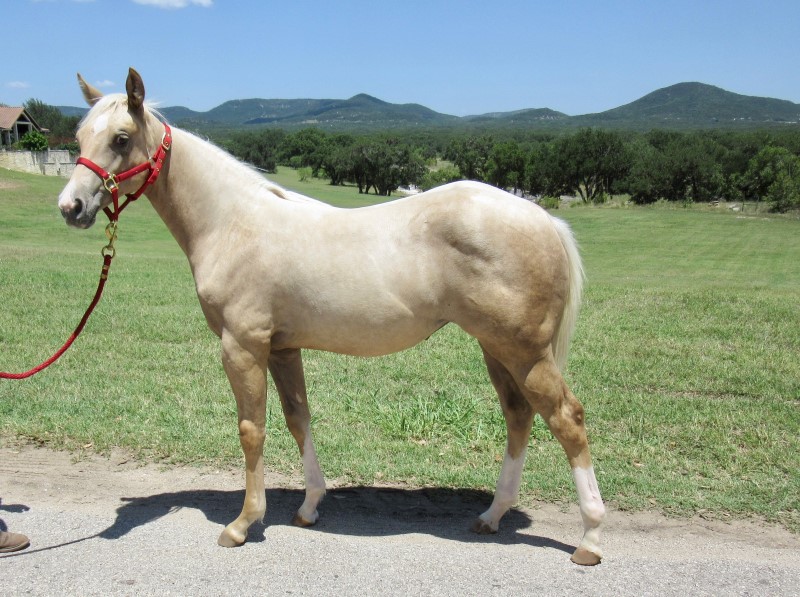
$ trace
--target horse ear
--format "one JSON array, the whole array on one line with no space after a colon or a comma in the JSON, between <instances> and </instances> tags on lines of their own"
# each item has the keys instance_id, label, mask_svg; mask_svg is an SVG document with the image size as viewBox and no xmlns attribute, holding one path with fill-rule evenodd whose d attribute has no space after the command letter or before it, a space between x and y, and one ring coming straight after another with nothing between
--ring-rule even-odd
<instances>
[{"instance_id":1,"label":"horse ear","mask_svg":"<svg viewBox=\"0 0 800 597\"><path fill-rule=\"evenodd\" d=\"M141 114L144 103L145 95L145 88L141 77L135 69L129 67L129 72L126 84L126 88L128 97L128 104L129 110Z\"/></svg>"},{"instance_id":2,"label":"horse ear","mask_svg":"<svg viewBox=\"0 0 800 597\"><path fill-rule=\"evenodd\" d=\"M77 75L78 82L85 100L89 106L92 106L103 97L102 93L94 87L87 83L79 73Z\"/></svg>"}]
</instances>

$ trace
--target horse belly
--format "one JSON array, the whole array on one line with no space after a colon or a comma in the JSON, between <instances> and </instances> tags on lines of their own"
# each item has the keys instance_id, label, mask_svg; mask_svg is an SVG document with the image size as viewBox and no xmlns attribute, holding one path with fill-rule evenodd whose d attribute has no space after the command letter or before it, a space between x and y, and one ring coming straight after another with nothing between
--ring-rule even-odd
<instances>
[{"instance_id":1,"label":"horse belly","mask_svg":"<svg viewBox=\"0 0 800 597\"><path fill-rule=\"evenodd\" d=\"M285 333L278 331L272 341L274 349L289 348L306 348L356 356L381 356L401 351L414 346L427 338L446 323L445 321L435 322L411 322L377 325L365 325L365 322L353 322L349 326L346 319L333 325L318 324L313 330L297 330Z\"/></svg>"},{"instance_id":2,"label":"horse belly","mask_svg":"<svg viewBox=\"0 0 800 597\"><path fill-rule=\"evenodd\" d=\"M326 302L321 296L316 303L304 304L300 301L294 301L294 311L287 319L284 326L279 323L272 345L282 348L306 348L359 356L378 356L397 352L415 346L448 322L438 317L434 308L423 304L410 305L391 295L370 300L366 294L361 297L344 303L336 301Z\"/></svg>"}]
</instances>

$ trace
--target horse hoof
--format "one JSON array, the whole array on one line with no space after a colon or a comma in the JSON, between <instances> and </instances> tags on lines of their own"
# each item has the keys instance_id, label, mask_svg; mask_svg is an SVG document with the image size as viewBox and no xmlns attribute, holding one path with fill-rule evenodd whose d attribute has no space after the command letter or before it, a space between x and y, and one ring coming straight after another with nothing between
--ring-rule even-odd
<instances>
[{"instance_id":1,"label":"horse hoof","mask_svg":"<svg viewBox=\"0 0 800 597\"><path fill-rule=\"evenodd\" d=\"M236 547L241 546L245 542L246 536L239 538L231 531L227 528L225 528L220 535L218 539L218 545L225 547Z\"/></svg>"},{"instance_id":2,"label":"horse hoof","mask_svg":"<svg viewBox=\"0 0 800 597\"><path fill-rule=\"evenodd\" d=\"M578 547L571 557L571 561L576 564L584 566L593 566L599 564L601 561L601 556L590 551L583 547Z\"/></svg>"},{"instance_id":3,"label":"horse hoof","mask_svg":"<svg viewBox=\"0 0 800 597\"><path fill-rule=\"evenodd\" d=\"M307 528L312 526L316 524L316 519L311 521L308 520L301 516L298 511L295 515L291 523L295 526L303 528Z\"/></svg>"},{"instance_id":4,"label":"horse hoof","mask_svg":"<svg viewBox=\"0 0 800 597\"><path fill-rule=\"evenodd\" d=\"M492 527L489 523L480 518L477 518L472 525L471 531L478 534L484 535L497 533L497 529Z\"/></svg>"}]
</instances>

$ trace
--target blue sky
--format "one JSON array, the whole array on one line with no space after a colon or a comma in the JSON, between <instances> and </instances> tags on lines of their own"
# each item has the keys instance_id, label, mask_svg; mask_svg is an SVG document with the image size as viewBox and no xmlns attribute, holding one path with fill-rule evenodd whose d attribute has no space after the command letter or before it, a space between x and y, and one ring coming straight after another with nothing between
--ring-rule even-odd
<instances>
[{"instance_id":1,"label":"blue sky","mask_svg":"<svg viewBox=\"0 0 800 597\"><path fill-rule=\"evenodd\" d=\"M143 75L148 97L164 106L185 106L202 112L233 98L347 98L363 92L393 103L419 103L441 112L458 115L547 107L573 115L606 110L632 101L651 91L684 81L700 81L742 94L774 97L800 103L800 0L756 1L493 0L489 2L426 0L324 0L39 0L4 0L1 10L3 58L0 62L0 102L15 106L32 97L54 105L84 105L74 77L77 72L106 92L123 90L127 68L132 65Z\"/></svg>"}]
</instances>

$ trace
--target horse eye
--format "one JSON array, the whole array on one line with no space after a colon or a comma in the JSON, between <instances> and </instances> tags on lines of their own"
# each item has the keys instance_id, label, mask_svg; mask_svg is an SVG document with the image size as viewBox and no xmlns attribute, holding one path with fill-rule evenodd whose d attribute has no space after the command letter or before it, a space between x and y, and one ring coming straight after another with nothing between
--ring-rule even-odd
<instances>
[{"instance_id":1,"label":"horse eye","mask_svg":"<svg viewBox=\"0 0 800 597\"><path fill-rule=\"evenodd\" d=\"M129 137L125 134L121 134L116 136L114 140L114 144L119 148L123 148L127 145L129 141Z\"/></svg>"}]
</instances>

